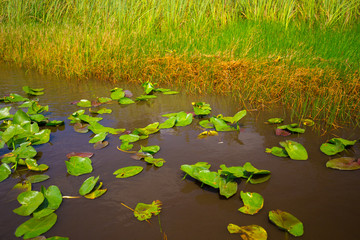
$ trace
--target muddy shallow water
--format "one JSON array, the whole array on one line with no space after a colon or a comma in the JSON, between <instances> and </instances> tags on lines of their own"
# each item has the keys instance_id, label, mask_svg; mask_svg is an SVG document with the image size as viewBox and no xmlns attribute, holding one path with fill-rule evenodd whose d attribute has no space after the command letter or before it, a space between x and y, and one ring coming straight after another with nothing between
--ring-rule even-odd
<instances>
[{"instance_id":1,"label":"muddy shallow water","mask_svg":"<svg viewBox=\"0 0 360 240\"><path fill-rule=\"evenodd\" d=\"M199 127L197 119L189 126L163 130L134 144L134 149L139 149L140 145L159 145L162 149L154 156L167 160L163 167L157 168L131 158L131 154L119 151L115 148L121 144L117 135L108 135L109 146L96 151L88 141L93 136L91 132L84 134L75 132L67 117L81 108L69 103L81 99L94 100L98 97L109 97L111 88L118 87L131 90L136 97L142 93L142 89L138 86L127 85L123 83L114 84L93 80L82 81L61 79L50 75L42 75L0 63L0 97L13 92L26 96L21 87L27 85L34 88L45 87L45 95L38 96L40 105L49 105L50 110L47 116L51 119L66 121L64 126L52 127L50 143L34 147L41 156L38 163L46 163L50 167L46 174L51 178L44 182L33 184L33 190L39 191L41 186L58 185L63 195L76 196L83 181L90 176L99 176L108 192L98 199L64 199L62 204L56 212L58 219L53 228L43 235L68 237L72 240L93 239L163 239L160 229L158 217L152 217L151 224L138 221L130 210L122 206L121 202L135 209L137 202L150 203L155 200L162 200L163 206L160 215L161 227L169 240L192 239L201 240L240 239L239 235L227 233L227 225L231 222L240 226L256 224L266 229L269 240L296 239L280 230L268 220L268 212L277 208L291 213L303 222L305 234L297 239L307 240L322 239L359 239L358 220L360 213L359 201L360 195L359 187L360 171L339 171L326 168L325 164L329 159L341 156L353 156L360 157L360 143L356 144L348 150L333 157L327 156L320 151L319 146L328 139L337 136L352 140L360 138L360 129L340 129L322 136L311 127L306 127L306 133L287 137L274 136L274 126L263 123L270 117L285 117L285 123L292 123L283 110L275 113L253 111L241 120L242 129L238 132L227 132L204 139L198 139L197 135L202 131ZM158 121L163 122L162 114L181 111L192 112L192 101L205 101L213 107L212 115L231 116L243 109L230 98L218 96L197 96L181 93L177 95L165 95L159 94L157 99L125 106L115 103L104 106L113 110L112 114L103 114L101 124L105 126L130 130ZM238 188L238 193L229 199L220 196L217 190L207 186L201 188L199 183L190 177L182 180L184 174L180 169L181 164L194 164L200 161L209 162L212 166L210 170L217 171L220 165L238 166L250 161L256 168L271 170L272 178L264 183L254 185L240 181ZM0 239L16 239L14 233L16 228L29 218L16 215L12 210L20 206L11 188L30 174L27 170L12 174L10 178L0 183ZM265 148L279 146L279 142L286 139L294 140L304 145L310 157L307 161L295 161L288 158L281 158L265 153ZM67 174L65 163L67 152L94 152L92 159L94 172L76 177ZM239 195L240 190L260 193L265 199L263 210L253 216L243 214L236 210L243 205ZM133 165L144 166L144 171L138 175L127 179L117 179L112 173L119 168ZM7 148L2 148L0 155L10 152ZM15 107L19 104L9 104ZM0 108L6 105L1 103Z\"/></svg>"}]
</instances>

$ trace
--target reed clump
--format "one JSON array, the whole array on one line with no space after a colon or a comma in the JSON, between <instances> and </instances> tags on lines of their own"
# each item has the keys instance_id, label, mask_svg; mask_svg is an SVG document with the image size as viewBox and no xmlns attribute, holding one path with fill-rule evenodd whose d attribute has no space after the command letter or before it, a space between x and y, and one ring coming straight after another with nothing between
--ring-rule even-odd
<instances>
[{"instance_id":1,"label":"reed clump","mask_svg":"<svg viewBox=\"0 0 360 240\"><path fill-rule=\"evenodd\" d=\"M0 59L43 72L50 72L70 78L77 77L83 78L94 77L114 81L126 80L136 82L149 80L184 87L190 92L217 94L231 94L240 101L267 107L274 103L286 104L302 117L310 117L316 120L324 120L330 125L343 121L360 123L359 102L356 100L359 92L360 48L360 2L356 0L216 0L193 1L177 0L145 0L139 1L121 0L87 1L73 0L22 0L12 1L0 0Z\"/></svg>"}]
</instances>

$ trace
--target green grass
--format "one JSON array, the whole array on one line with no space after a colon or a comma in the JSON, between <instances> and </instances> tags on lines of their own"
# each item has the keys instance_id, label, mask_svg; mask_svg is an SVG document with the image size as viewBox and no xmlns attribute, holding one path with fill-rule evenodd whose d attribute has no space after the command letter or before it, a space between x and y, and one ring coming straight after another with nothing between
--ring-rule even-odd
<instances>
[{"instance_id":1,"label":"green grass","mask_svg":"<svg viewBox=\"0 0 360 240\"><path fill-rule=\"evenodd\" d=\"M136 81L150 80L181 86L191 92L233 94L242 102L248 102L262 106L277 103L286 104L302 117L309 117L332 124L345 121L359 124L360 114L357 98L359 91L360 49L360 1L352 0L281 0L277 1L273 0L207 0L201 1L167 0L116 1L112 0L97 1L63 0L24 0L10 1L0 0L0 59L45 72L49 72L69 77L88 77L95 76L102 79Z\"/></svg>"}]
</instances>

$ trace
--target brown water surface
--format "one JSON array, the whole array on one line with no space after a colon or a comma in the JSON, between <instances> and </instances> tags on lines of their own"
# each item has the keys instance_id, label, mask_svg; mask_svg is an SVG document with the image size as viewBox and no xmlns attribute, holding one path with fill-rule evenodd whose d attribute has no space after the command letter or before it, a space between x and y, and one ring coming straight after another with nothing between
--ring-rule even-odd
<instances>
[{"instance_id":1,"label":"brown water surface","mask_svg":"<svg viewBox=\"0 0 360 240\"><path fill-rule=\"evenodd\" d=\"M45 87L45 95L38 96L40 105L49 105L50 110L47 116L51 119L64 120L65 126L52 128L50 143L35 147L40 156L39 162L51 166L46 173L51 178L45 182L33 184L33 189L39 191L41 186L58 185L63 195L75 196L84 180L91 176L99 176L108 192L98 199L65 199L57 211L58 221L44 236L61 236L68 237L72 240L97 239L115 240L120 239L138 240L143 239L162 239L158 217L152 217L151 224L138 221L130 210L122 206L121 202L135 209L137 202L150 203L155 200L162 200L163 207L160 217L161 227L169 240L203 240L240 239L240 236L228 234L227 225L231 223L241 226L255 224L265 227L270 240L297 239L280 230L268 220L268 211L278 209L292 213L303 222L305 233L300 239L306 240L323 239L359 239L360 235L358 230L360 211L358 202L360 198L360 171L339 171L326 168L325 164L329 159L342 156L353 156L360 157L359 143L348 150L333 157L326 156L319 149L320 145L328 139L337 136L352 140L360 137L360 129L342 128L322 136L311 127L306 127L306 133L287 137L274 136L274 126L263 123L270 117L285 117L285 123L291 123L285 111L269 112L248 112L247 116L240 121L242 126L240 132L227 132L205 139L198 139L197 135L202 131L196 118L190 126L163 130L133 145L139 150L140 145L159 145L162 149L154 156L163 158L167 161L162 168L156 168L131 158L131 154L119 151L115 148L121 144L117 135L108 135L109 147L96 151L88 142L93 133L80 134L74 131L67 117L81 108L69 103L82 99L94 100L98 97L109 97L111 88L118 87L131 90L136 97L142 93L142 88L121 83L115 84L90 79L85 81L67 80L47 75L43 75L2 64L0 64L0 97L10 93L17 93L23 95L22 86L27 85L34 88ZM165 95L159 94L157 99L125 106L115 103L104 106L113 110L112 114L103 114L101 124L105 126L130 130L158 121L164 121L162 114L181 111L192 112L192 101L205 101L213 107L212 114L233 115L243 108L230 98L219 96L190 96L183 93L176 95ZM216 171L222 163L228 166L238 166L250 161L256 168L271 170L272 178L265 183L254 185L240 181L238 193L229 199L220 196L216 190L206 186L201 188L199 183L189 177L183 180L184 174L180 169L181 164L194 164L200 161L206 161L212 165L211 170ZM11 190L13 186L32 173L24 170L13 174L0 184L0 239L16 239L14 235L15 229L29 218L16 215L12 210L20 206ZM265 148L276 146L284 139L294 140L304 145L309 153L309 161L295 161L288 158L281 158L265 153ZM75 177L67 174L65 163L67 153L72 152L94 152L92 159L94 171L90 174ZM237 209L243 206L239 196L239 190L259 193L265 198L264 208L254 216L242 214ZM119 168L133 165L144 166L144 171L138 175L127 179L116 179L112 173ZM2 148L0 156L11 151L6 148ZM9 104L15 107L19 104ZM0 108L6 105L1 103Z\"/></svg>"}]
</instances>

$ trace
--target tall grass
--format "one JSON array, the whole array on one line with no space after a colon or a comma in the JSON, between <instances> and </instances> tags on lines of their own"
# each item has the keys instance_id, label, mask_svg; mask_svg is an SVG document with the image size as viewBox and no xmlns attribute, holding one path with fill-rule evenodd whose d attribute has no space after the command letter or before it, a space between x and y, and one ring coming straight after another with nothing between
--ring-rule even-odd
<instances>
[{"instance_id":1,"label":"tall grass","mask_svg":"<svg viewBox=\"0 0 360 240\"><path fill-rule=\"evenodd\" d=\"M159 82L183 86L190 92L231 94L242 100L263 106L276 102L286 104L303 116L324 120L331 124L341 121L360 121L360 103L356 99L359 93L360 47L360 0L207 0L200 1L178 0L102 0L0 0L0 59L12 62L42 71L73 77L87 77L96 76L103 79L137 81L152 79Z\"/></svg>"}]
</instances>

